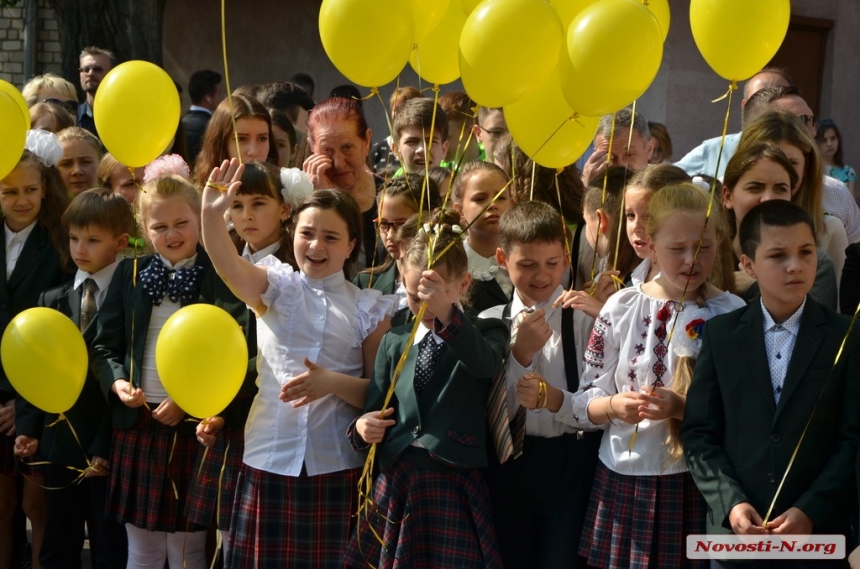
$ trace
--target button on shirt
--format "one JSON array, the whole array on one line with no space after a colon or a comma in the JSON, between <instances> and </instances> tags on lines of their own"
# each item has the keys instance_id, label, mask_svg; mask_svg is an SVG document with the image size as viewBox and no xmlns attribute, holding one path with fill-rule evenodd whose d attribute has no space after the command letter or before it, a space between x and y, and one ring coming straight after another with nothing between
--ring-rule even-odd
<instances>
[{"instance_id":1,"label":"button on shirt","mask_svg":"<svg viewBox=\"0 0 860 569\"><path fill-rule=\"evenodd\" d=\"M762 307L765 344L775 401L779 401L792 352L794 348L800 325L800 321L806 300L785 322L776 323L762 302Z\"/></svg>"},{"instance_id":2,"label":"button on shirt","mask_svg":"<svg viewBox=\"0 0 860 569\"><path fill-rule=\"evenodd\" d=\"M7 281L10 278L23 249L25 243L35 226L35 220L33 223L16 233L11 230L8 225L4 224L5 232L6 256L6 275Z\"/></svg>"}]
</instances>

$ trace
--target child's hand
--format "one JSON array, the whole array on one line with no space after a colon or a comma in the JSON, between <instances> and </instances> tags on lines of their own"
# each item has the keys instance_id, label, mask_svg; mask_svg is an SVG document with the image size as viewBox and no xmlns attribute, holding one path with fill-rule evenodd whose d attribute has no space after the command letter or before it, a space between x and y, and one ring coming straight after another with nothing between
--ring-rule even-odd
<instances>
[{"instance_id":1,"label":"child's hand","mask_svg":"<svg viewBox=\"0 0 860 569\"><path fill-rule=\"evenodd\" d=\"M214 167L203 189L202 199L203 203L202 211L204 216L215 215L223 217L230 207L241 184L241 179L244 169L244 165L234 158L229 161L223 161L220 167Z\"/></svg>"},{"instance_id":2,"label":"child's hand","mask_svg":"<svg viewBox=\"0 0 860 569\"><path fill-rule=\"evenodd\" d=\"M0 434L7 436L11 436L15 434L15 400L12 399L0 406Z\"/></svg>"},{"instance_id":3,"label":"child's hand","mask_svg":"<svg viewBox=\"0 0 860 569\"><path fill-rule=\"evenodd\" d=\"M812 533L813 527L813 522L803 511L795 507L791 507L786 512L770 521L767 528L769 532L777 535L794 534L802 534L807 535Z\"/></svg>"},{"instance_id":4,"label":"child's hand","mask_svg":"<svg viewBox=\"0 0 860 569\"><path fill-rule=\"evenodd\" d=\"M14 448L14 455L21 458L27 458L35 455L38 449L39 444L39 440L27 436L21 435L16 438Z\"/></svg>"},{"instance_id":5,"label":"child's hand","mask_svg":"<svg viewBox=\"0 0 860 569\"><path fill-rule=\"evenodd\" d=\"M321 398L333 392L333 378L326 368L319 366L305 358L304 365L309 370L288 381L282 388L279 398L284 402L292 402L292 407L299 407Z\"/></svg>"},{"instance_id":6,"label":"child's hand","mask_svg":"<svg viewBox=\"0 0 860 569\"><path fill-rule=\"evenodd\" d=\"M218 434L224 425L224 420L221 416L216 416L205 419L198 424L196 428L196 435L199 442L208 448L210 447L216 442Z\"/></svg>"},{"instance_id":7,"label":"child's hand","mask_svg":"<svg viewBox=\"0 0 860 569\"><path fill-rule=\"evenodd\" d=\"M392 419L386 419L383 417L390 417L394 411L394 408L390 407L381 412L382 419L379 411L372 411L361 416L356 423L356 430L365 442L369 444L380 443L383 439L387 428L393 426L396 422Z\"/></svg>"},{"instance_id":8,"label":"child's hand","mask_svg":"<svg viewBox=\"0 0 860 569\"><path fill-rule=\"evenodd\" d=\"M643 402L639 409L641 419L660 420L674 418L683 420L685 401L686 398L667 388L663 387L656 387L652 389L649 387L643 387Z\"/></svg>"},{"instance_id":9,"label":"child's hand","mask_svg":"<svg viewBox=\"0 0 860 569\"><path fill-rule=\"evenodd\" d=\"M95 455L91 461L91 467L87 469L84 475L85 478L104 476L108 475L109 464L108 460Z\"/></svg>"},{"instance_id":10,"label":"child's hand","mask_svg":"<svg viewBox=\"0 0 860 569\"><path fill-rule=\"evenodd\" d=\"M627 391L618 393L610 397L609 406L614 416L626 423L631 424L637 424L643 420L640 414L640 408L644 402L643 394L632 391Z\"/></svg>"},{"instance_id":11,"label":"child's hand","mask_svg":"<svg viewBox=\"0 0 860 569\"><path fill-rule=\"evenodd\" d=\"M762 527L763 521L761 517L749 502L742 502L733 507L729 515L729 522L735 534L744 535L756 535L767 534L768 530Z\"/></svg>"},{"instance_id":12,"label":"child's hand","mask_svg":"<svg viewBox=\"0 0 860 569\"><path fill-rule=\"evenodd\" d=\"M162 401L159 405L152 413L153 418L165 425L173 427L178 424L184 417L186 413L169 397Z\"/></svg>"},{"instance_id":13,"label":"child's hand","mask_svg":"<svg viewBox=\"0 0 860 569\"><path fill-rule=\"evenodd\" d=\"M122 403L131 408L136 408L145 404L145 396L141 388L134 388L127 380L119 379L114 382L112 386L112 390L119 398Z\"/></svg>"},{"instance_id":14,"label":"child's hand","mask_svg":"<svg viewBox=\"0 0 860 569\"><path fill-rule=\"evenodd\" d=\"M560 305L564 308L572 308L583 312L592 318L596 319L604 303L586 292L582 291L569 290L564 292L554 303L554 308Z\"/></svg>"},{"instance_id":15,"label":"child's hand","mask_svg":"<svg viewBox=\"0 0 860 569\"><path fill-rule=\"evenodd\" d=\"M453 307L452 303L458 299L450 299L447 294L446 287L446 283L436 271L432 270L427 270L422 273L418 288L418 296L420 300L427 303L427 309L431 311L444 327L449 325L452 321Z\"/></svg>"},{"instance_id":16,"label":"child's hand","mask_svg":"<svg viewBox=\"0 0 860 569\"><path fill-rule=\"evenodd\" d=\"M315 189L335 189L336 187L331 181L327 174L333 165L332 159L328 156L324 154L313 154L305 160L303 164L303 171L307 174Z\"/></svg>"},{"instance_id":17,"label":"child's hand","mask_svg":"<svg viewBox=\"0 0 860 569\"><path fill-rule=\"evenodd\" d=\"M590 292L593 286L594 290L592 296L603 304L613 294L618 291L619 287L616 281L613 277L620 278L620 271L616 270L605 271L598 275L596 284L592 281L585 283L583 289Z\"/></svg>"},{"instance_id":18,"label":"child's hand","mask_svg":"<svg viewBox=\"0 0 860 569\"><path fill-rule=\"evenodd\" d=\"M516 340L512 348L512 354L517 361L524 367L530 365L536 353L541 350L552 335L552 330L547 322L545 318L545 311L542 309L538 309L524 317L517 329L516 335Z\"/></svg>"}]
</instances>

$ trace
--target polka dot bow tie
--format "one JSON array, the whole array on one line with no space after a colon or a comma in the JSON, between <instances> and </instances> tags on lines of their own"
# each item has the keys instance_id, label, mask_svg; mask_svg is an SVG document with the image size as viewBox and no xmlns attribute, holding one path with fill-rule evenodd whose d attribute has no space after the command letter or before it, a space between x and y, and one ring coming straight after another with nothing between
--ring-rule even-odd
<instances>
[{"instance_id":1,"label":"polka dot bow tie","mask_svg":"<svg viewBox=\"0 0 860 569\"><path fill-rule=\"evenodd\" d=\"M155 256L150 264L140 272L139 277L143 288L150 297L153 304L157 306L161 304L166 294L173 303L179 302L183 306L189 304L194 300L199 286L200 276L205 267L197 265L190 267L173 270L166 268L159 256Z\"/></svg>"}]
</instances>

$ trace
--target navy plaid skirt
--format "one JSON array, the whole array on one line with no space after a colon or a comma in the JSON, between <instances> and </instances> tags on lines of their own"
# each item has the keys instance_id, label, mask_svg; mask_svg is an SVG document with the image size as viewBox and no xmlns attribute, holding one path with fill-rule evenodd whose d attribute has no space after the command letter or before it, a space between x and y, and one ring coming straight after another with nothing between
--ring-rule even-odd
<instances>
[{"instance_id":1,"label":"navy plaid skirt","mask_svg":"<svg viewBox=\"0 0 860 569\"><path fill-rule=\"evenodd\" d=\"M189 495L186 506L186 515L193 524L210 528L218 513L217 528L226 531L230 523L237 479L241 470L244 445L243 427L235 429L225 429L220 432L215 444L207 452L203 445L198 445L198 457L195 463ZM221 500L219 509L218 499L219 479Z\"/></svg>"},{"instance_id":2,"label":"navy plaid skirt","mask_svg":"<svg viewBox=\"0 0 860 569\"><path fill-rule=\"evenodd\" d=\"M225 567L232 569L288 568L293 569L325 569L342 567L343 552L352 530L352 518L356 508L357 486L361 468L313 476L290 477L266 472L243 465L237 483L232 518L229 530L229 547L225 548Z\"/></svg>"},{"instance_id":3,"label":"navy plaid skirt","mask_svg":"<svg viewBox=\"0 0 860 569\"><path fill-rule=\"evenodd\" d=\"M709 560L687 560L686 555L686 535L705 533L707 506L688 472L661 476L632 476L619 474L609 469L601 461L597 469L579 551L588 561L589 566L604 568L618 568L709 567Z\"/></svg>"},{"instance_id":4,"label":"navy plaid skirt","mask_svg":"<svg viewBox=\"0 0 860 569\"><path fill-rule=\"evenodd\" d=\"M488 488L480 470L441 467L428 462L433 460L426 451L409 447L395 464L382 471L374 484L373 499L375 504L368 513L362 512L356 533L350 541L344 562L347 567L364 568L372 566L382 569L427 569L445 567L500 568L502 563L497 543ZM383 539L384 548L370 527Z\"/></svg>"},{"instance_id":5,"label":"navy plaid skirt","mask_svg":"<svg viewBox=\"0 0 860 569\"><path fill-rule=\"evenodd\" d=\"M173 532L198 531L205 528L193 526L184 514L199 444L189 426L182 423L175 427L169 427L155 420L145 408L141 408L137 422L132 429L114 429L113 434L106 515L120 523L129 523L137 527L151 531Z\"/></svg>"}]
</instances>

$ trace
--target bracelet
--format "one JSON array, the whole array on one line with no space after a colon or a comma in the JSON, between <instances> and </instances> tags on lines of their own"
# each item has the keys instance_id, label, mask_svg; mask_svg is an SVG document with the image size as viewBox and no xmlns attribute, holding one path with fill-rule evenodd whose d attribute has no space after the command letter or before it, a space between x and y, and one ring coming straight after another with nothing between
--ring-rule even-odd
<instances>
[{"instance_id":1,"label":"bracelet","mask_svg":"<svg viewBox=\"0 0 860 569\"><path fill-rule=\"evenodd\" d=\"M607 410L606 413L606 417L609 423L613 425L613 426L617 426L612 419L610 415L609 410ZM614 413L616 413L612 405L612 398L618 394L613 394L609 399L609 409Z\"/></svg>"},{"instance_id":2,"label":"bracelet","mask_svg":"<svg viewBox=\"0 0 860 569\"><path fill-rule=\"evenodd\" d=\"M204 187L216 189L220 192L225 193L228 191L228 187L225 185L219 184L214 182L208 179Z\"/></svg>"},{"instance_id":3,"label":"bracelet","mask_svg":"<svg viewBox=\"0 0 860 569\"><path fill-rule=\"evenodd\" d=\"M541 378L539 381L539 388L538 401L537 408L546 408L546 405L548 397L547 385L545 380Z\"/></svg>"}]
</instances>

